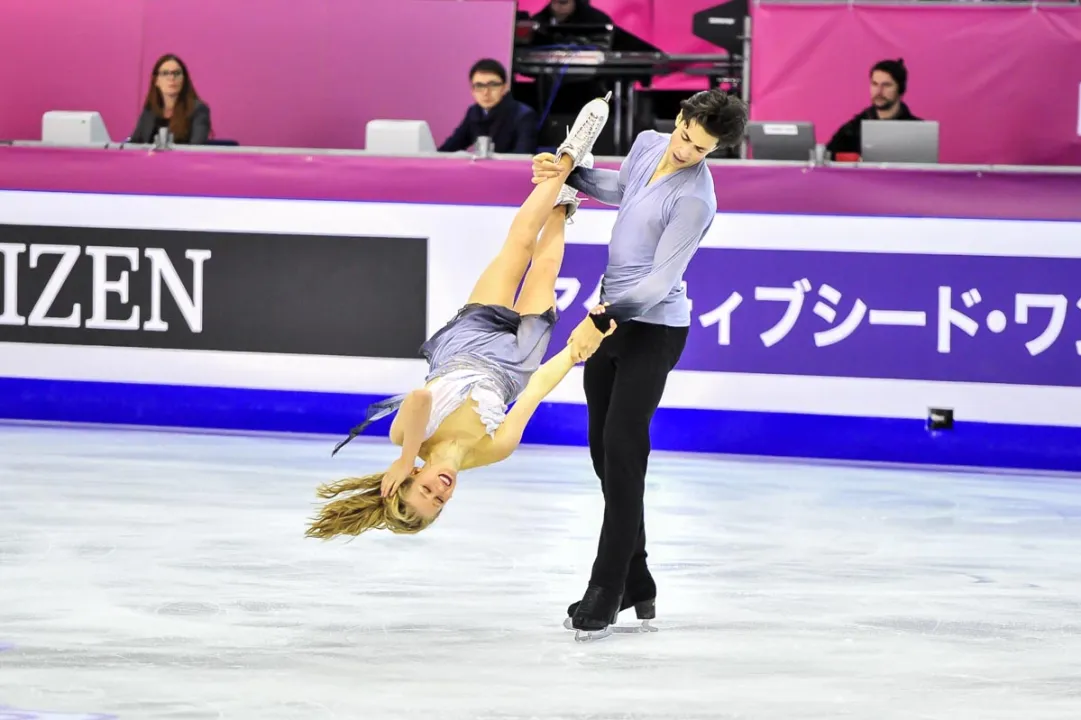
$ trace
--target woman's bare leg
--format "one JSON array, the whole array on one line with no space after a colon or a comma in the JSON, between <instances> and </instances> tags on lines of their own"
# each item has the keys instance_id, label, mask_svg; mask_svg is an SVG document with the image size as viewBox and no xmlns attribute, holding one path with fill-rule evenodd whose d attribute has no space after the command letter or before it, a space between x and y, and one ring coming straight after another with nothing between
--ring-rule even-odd
<instances>
[{"instance_id":1,"label":"woman's bare leg","mask_svg":"<svg viewBox=\"0 0 1081 720\"><path fill-rule=\"evenodd\" d=\"M555 304L555 287L563 260L565 243L566 205L561 205L552 209L542 231L520 293L513 309L521 315L544 313Z\"/></svg>"},{"instance_id":2,"label":"woman's bare leg","mask_svg":"<svg viewBox=\"0 0 1081 720\"><path fill-rule=\"evenodd\" d=\"M516 213L499 254L491 261L478 280L467 302L500 305L510 308L514 307L515 294L533 257L538 235L551 215L555 202L572 167L572 158L565 156L559 160L565 171L560 177L548 179L536 186Z\"/></svg>"}]
</instances>

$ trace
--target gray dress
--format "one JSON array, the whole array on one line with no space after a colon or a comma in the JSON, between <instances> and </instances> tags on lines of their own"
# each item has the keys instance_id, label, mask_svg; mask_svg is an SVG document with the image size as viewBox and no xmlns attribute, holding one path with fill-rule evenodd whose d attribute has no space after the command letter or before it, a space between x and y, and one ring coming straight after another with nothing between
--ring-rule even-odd
<instances>
[{"instance_id":1,"label":"gray dress","mask_svg":"<svg viewBox=\"0 0 1081 720\"><path fill-rule=\"evenodd\" d=\"M539 368L547 351L553 328L558 316L554 306L542 314L521 315L506 306L475 304L467 304L445 325L420 347L420 353L429 363L426 383L457 369L481 370L487 376L485 385L499 394L507 405L512 403L524 390L534 372ZM349 436L335 447L332 455L366 428L369 424L396 411L407 395L401 394L370 405L362 422L351 430Z\"/></svg>"}]
</instances>

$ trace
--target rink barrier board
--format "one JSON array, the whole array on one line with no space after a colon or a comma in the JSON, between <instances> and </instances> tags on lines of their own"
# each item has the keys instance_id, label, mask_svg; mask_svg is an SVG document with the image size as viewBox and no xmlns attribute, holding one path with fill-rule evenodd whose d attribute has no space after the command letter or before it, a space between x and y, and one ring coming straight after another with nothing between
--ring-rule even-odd
<instances>
[{"instance_id":1,"label":"rink barrier board","mask_svg":"<svg viewBox=\"0 0 1081 720\"><path fill-rule=\"evenodd\" d=\"M286 199L328 201L519 206L531 188L529 158L476 161L460 157L380 157L376 156L187 151L103 150L10 146L0 148L0 190L204 197ZM709 166L717 187L718 212L1047 220L1081 220L1081 174L1020 169L932 169L809 167L804 164L755 164L716 161ZM616 161L600 158L597 168L619 168ZM605 207L588 199L581 207Z\"/></svg>"},{"instance_id":2,"label":"rink barrier board","mask_svg":"<svg viewBox=\"0 0 1081 720\"><path fill-rule=\"evenodd\" d=\"M688 274L688 295L695 302L691 339L652 428L657 449L851 460L1065 470L1081 470L1081 286L1080 177L1063 174L818 169L713 165L721 211ZM529 189L525 162L478 163L460 160L70 151L0 148L0 219L9 226L128 230L229 234L240 244L244 233L423 239L427 248L427 333L452 316L501 242L515 207ZM229 356L229 377L205 358L171 351L139 366L57 371L32 353L0 353L0 417L55 422L93 422L280 432L347 433L370 401L412 388L423 374L394 367L364 384L369 357L327 373L328 358L307 358L310 371L268 369L281 355ZM553 342L553 353L593 299L615 213L587 202L567 231L568 249L559 295L561 316ZM569 377L537 414L525 442L582 445L586 438L580 381ZM897 336L871 327L843 342L826 336L824 300L840 302L833 311L841 322L864 296L873 310L908 313ZM967 337L951 324L950 349L934 351L936 310L965 311L963 302L998 308L998 325ZM765 339L785 305L780 297L751 303L761 286L776 292L802 284L806 304L783 340ZM925 417L937 397L958 400L957 427L948 432L928 432ZM744 279L742 314L733 316L727 344L722 345L716 306ZM1054 343L1046 348L1032 340L1056 309L1060 295L1068 304ZM346 302L336 327L348 332L350 308ZM8 327L2 339L33 349ZM248 368L267 386L237 379ZM977 298L966 284L968 275L984 289ZM202 320L213 323L215 309L208 306ZM1012 271L1016 284L998 280Z\"/></svg>"},{"instance_id":3,"label":"rink barrier board","mask_svg":"<svg viewBox=\"0 0 1081 720\"><path fill-rule=\"evenodd\" d=\"M652 424L652 449L659 451L710 453L766 457L992 469L998 468L1058 472L1081 472L1081 428L959 421L951 431L930 431L923 420L661 407ZM77 423L250 432L328 434L327 453L360 419L362 407L385 396L221 388L0 378L0 417L47 423ZM576 403L542 403L523 436L523 444L582 446L586 438L587 418L584 406ZM368 437L387 437L391 420L385 419L373 423L362 435ZM348 448L339 455L347 463Z\"/></svg>"}]
</instances>

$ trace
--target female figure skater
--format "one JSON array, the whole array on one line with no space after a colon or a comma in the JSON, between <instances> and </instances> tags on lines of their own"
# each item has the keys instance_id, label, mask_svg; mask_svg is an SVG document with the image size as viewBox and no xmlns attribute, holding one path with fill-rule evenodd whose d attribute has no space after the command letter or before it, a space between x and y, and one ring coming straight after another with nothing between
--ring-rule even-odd
<instances>
[{"instance_id":1,"label":"female figure skater","mask_svg":"<svg viewBox=\"0 0 1081 720\"><path fill-rule=\"evenodd\" d=\"M481 275L468 300L456 316L420 348L430 367L424 387L370 406L365 421L335 448L335 453L373 421L398 410L388 435L403 450L387 471L320 486L317 495L328 500L311 523L305 535L323 539L384 528L398 534L414 534L430 526L453 495L459 471L496 463L508 457L518 446L527 423L538 406L577 362L587 359L569 346L541 366L556 318L555 287L564 252L564 224L578 206L577 192L563 183L574 167L593 165L589 152L609 116L605 97L586 104L556 155L560 174L537 185L516 214L500 252ZM509 414L505 407L517 399ZM424 466L414 467L418 455Z\"/></svg>"}]
</instances>

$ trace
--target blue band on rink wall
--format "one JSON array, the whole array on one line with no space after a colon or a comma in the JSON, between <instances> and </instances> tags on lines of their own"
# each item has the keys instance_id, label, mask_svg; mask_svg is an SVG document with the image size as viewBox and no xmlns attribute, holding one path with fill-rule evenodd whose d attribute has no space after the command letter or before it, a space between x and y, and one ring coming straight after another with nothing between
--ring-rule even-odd
<instances>
[{"instance_id":1,"label":"blue band on rink wall","mask_svg":"<svg viewBox=\"0 0 1081 720\"><path fill-rule=\"evenodd\" d=\"M719 410L661 408L653 422L653 449L666 451L725 453L759 456L1076 472L1081 471L1081 428L1014 425L957 421L951 431L930 431L918 420ZM0 417L43 422L91 423L283 433L322 433L345 436L368 404L383 396L285 391L0 378ZM539 408L523 439L525 443L580 446L586 443L586 409L580 404L546 403ZM389 418L372 424L362 435L386 437ZM333 443L328 437L328 456Z\"/></svg>"}]
</instances>

